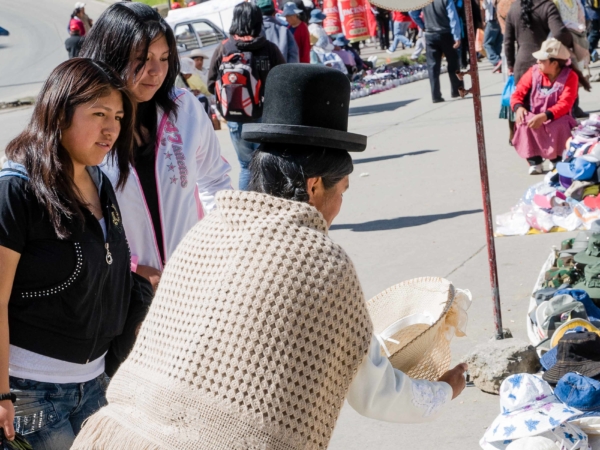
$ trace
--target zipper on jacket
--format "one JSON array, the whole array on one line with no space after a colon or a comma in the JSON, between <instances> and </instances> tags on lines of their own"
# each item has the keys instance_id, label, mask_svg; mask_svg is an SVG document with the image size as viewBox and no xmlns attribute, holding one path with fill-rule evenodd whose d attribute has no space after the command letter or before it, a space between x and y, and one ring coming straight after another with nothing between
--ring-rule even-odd
<instances>
[{"instance_id":1,"label":"zipper on jacket","mask_svg":"<svg viewBox=\"0 0 600 450\"><path fill-rule=\"evenodd\" d=\"M106 255L106 261L108 265L111 265L113 261L113 259L109 249L109 243L107 242L105 243Z\"/></svg>"}]
</instances>

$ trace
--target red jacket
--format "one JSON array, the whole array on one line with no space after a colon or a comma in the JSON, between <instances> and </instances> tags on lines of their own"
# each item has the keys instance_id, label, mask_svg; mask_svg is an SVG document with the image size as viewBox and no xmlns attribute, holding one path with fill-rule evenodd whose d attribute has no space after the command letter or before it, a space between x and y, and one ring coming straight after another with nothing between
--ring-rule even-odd
<instances>
[{"instance_id":1,"label":"red jacket","mask_svg":"<svg viewBox=\"0 0 600 450\"><path fill-rule=\"evenodd\" d=\"M82 21L78 18L72 18L69 24L69 28L70 30L77 29L79 30L80 36L84 36L86 33L84 25Z\"/></svg>"},{"instance_id":2,"label":"red jacket","mask_svg":"<svg viewBox=\"0 0 600 450\"><path fill-rule=\"evenodd\" d=\"M288 27L293 34L299 50L299 63L310 63L310 36L309 32L308 27L303 21L296 28Z\"/></svg>"},{"instance_id":3,"label":"red jacket","mask_svg":"<svg viewBox=\"0 0 600 450\"><path fill-rule=\"evenodd\" d=\"M547 110L553 115L553 119L555 120L570 113L572 109L578 94L578 75L572 70L567 78L564 89L557 103ZM532 79L533 65L520 79L511 98L511 109L516 112L519 106L526 107L526 98L532 89ZM540 72L542 76L542 87L551 87L553 83L550 80L546 75Z\"/></svg>"}]
</instances>

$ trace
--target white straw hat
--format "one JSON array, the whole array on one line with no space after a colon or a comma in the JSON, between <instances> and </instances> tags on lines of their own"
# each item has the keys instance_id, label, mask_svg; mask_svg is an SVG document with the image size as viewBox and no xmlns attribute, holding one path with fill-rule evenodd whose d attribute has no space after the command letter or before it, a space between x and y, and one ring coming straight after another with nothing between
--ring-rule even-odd
<instances>
[{"instance_id":1,"label":"white straw hat","mask_svg":"<svg viewBox=\"0 0 600 450\"><path fill-rule=\"evenodd\" d=\"M436 380L449 369L451 356L449 343L453 336L464 336L468 318L466 311L471 303L471 292L457 289L447 280L434 277L425 277L407 281L394 286L379 294L366 303L373 323L375 337L379 340L384 352L393 366L415 379Z\"/></svg>"}]
</instances>

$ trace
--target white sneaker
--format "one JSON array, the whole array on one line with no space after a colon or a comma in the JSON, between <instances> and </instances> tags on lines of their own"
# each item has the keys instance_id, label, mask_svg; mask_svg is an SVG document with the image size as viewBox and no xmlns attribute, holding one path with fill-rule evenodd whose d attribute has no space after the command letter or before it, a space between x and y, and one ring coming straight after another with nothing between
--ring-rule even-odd
<instances>
[{"instance_id":1,"label":"white sneaker","mask_svg":"<svg viewBox=\"0 0 600 450\"><path fill-rule=\"evenodd\" d=\"M551 161L549 161L550 172L551 171L552 171L556 168L556 164Z\"/></svg>"},{"instance_id":2,"label":"white sneaker","mask_svg":"<svg viewBox=\"0 0 600 450\"><path fill-rule=\"evenodd\" d=\"M541 174L542 172L542 164L537 164L529 167L529 175Z\"/></svg>"},{"instance_id":3,"label":"white sneaker","mask_svg":"<svg viewBox=\"0 0 600 450\"><path fill-rule=\"evenodd\" d=\"M394 52L388 49L386 49L386 53L391 54L395 53Z\"/></svg>"}]
</instances>

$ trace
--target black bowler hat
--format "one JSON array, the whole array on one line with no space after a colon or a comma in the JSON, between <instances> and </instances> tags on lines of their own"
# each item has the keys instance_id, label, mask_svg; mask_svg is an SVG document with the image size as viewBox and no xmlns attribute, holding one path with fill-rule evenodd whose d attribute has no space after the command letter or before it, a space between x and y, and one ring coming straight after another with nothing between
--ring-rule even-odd
<instances>
[{"instance_id":1,"label":"black bowler hat","mask_svg":"<svg viewBox=\"0 0 600 450\"><path fill-rule=\"evenodd\" d=\"M349 151L365 151L367 140L366 136L347 132L351 86L345 75L338 70L318 65L300 64L285 64L275 67L270 71L266 81L262 123L244 123L242 138L249 141L259 143L272 143L295 144L341 149Z\"/></svg>"}]
</instances>

